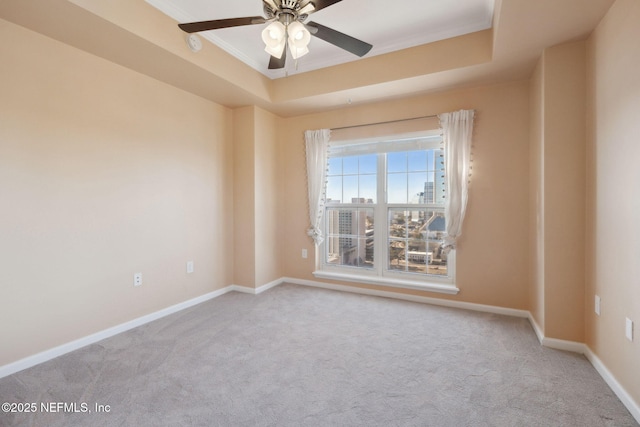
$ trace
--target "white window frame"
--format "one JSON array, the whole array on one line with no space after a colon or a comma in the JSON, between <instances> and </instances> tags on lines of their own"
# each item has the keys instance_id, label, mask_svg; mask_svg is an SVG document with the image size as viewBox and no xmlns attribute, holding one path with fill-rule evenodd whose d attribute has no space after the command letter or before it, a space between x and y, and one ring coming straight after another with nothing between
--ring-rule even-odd
<instances>
[{"instance_id":1,"label":"white window frame","mask_svg":"<svg viewBox=\"0 0 640 427\"><path fill-rule=\"evenodd\" d=\"M444 205L434 204L389 204L386 197L387 179L386 154L391 151L409 151L413 149L392 149L401 142L419 137L421 141L417 149L423 148L428 149L441 148L441 135L439 130L399 136L389 140L380 141L368 140L334 142L333 155L347 152L351 155L368 154L373 150L378 154L377 163L377 198L375 204L345 203L333 205L327 204L324 209L337 208L351 209L356 208L374 209L374 228L385 232L374 232L374 268L341 266L326 263L327 239L319 245L316 255L316 270L313 274L318 278L360 283L429 291L456 295L459 291L455 284L455 275L456 267L455 250L449 252L447 260L447 276L441 276L388 270L387 265L389 257L388 236L389 213L391 209L397 208L405 210L434 210L444 212ZM326 210L323 221L323 230L327 230L327 217Z\"/></svg>"}]
</instances>

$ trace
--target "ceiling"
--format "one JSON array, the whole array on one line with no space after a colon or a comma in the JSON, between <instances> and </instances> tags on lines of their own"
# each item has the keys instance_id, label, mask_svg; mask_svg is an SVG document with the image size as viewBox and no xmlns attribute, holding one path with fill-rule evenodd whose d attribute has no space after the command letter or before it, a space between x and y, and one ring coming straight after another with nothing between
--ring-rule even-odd
<instances>
[{"instance_id":1,"label":"ceiling","mask_svg":"<svg viewBox=\"0 0 640 427\"><path fill-rule=\"evenodd\" d=\"M367 57L378 55L491 28L494 9L494 0L405 0L397 3L387 0L344 0L310 15L306 22L314 21L374 45ZM357 60L358 57L320 39L312 38L310 53L296 61L288 61L285 70L268 70L269 55L264 51L264 44L261 39L261 33L267 24L261 24L200 32L200 36L223 49L254 69L270 78L278 78ZM145 0L179 23L252 16L264 16L262 0L229 1L225 0Z\"/></svg>"},{"instance_id":2,"label":"ceiling","mask_svg":"<svg viewBox=\"0 0 640 427\"><path fill-rule=\"evenodd\" d=\"M376 49L355 62L353 56L314 37L310 46L310 53L299 61L298 70L290 69L287 77L265 75L269 56L263 50L260 33L262 25L226 30L216 30L214 35L235 46L235 57L215 44L206 42L200 52L194 53L187 46L184 33L177 26L178 22L258 15L262 15L259 0L0 0L0 18L31 30L229 108L254 105L286 118L340 108L351 111L361 105L416 96L448 90L529 79L545 48L563 43L586 39L616 0L405 0L387 8L388 0L344 0L320 11L312 18L320 23L373 44ZM176 19L150 5L151 1L156 5L161 1L175 12L193 14L193 18ZM468 32L488 25L490 29Z\"/></svg>"}]
</instances>

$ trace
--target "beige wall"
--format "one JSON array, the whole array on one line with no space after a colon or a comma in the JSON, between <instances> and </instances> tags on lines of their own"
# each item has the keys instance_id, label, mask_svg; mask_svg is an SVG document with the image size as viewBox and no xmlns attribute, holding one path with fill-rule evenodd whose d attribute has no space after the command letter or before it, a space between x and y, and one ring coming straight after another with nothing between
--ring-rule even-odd
<instances>
[{"instance_id":1,"label":"beige wall","mask_svg":"<svg viewBox=\"0 0 640 427\"><path fill-rule=\"evenodd\" d=\"M585 281L584 271L585 213L585 155L586 151L585 122L585 42L577 42L551 47L545 51L544 106L544 175L545 187L544 218L545 314L545 336L577 342L584 342L584 309L583 305Z\"/></svg>"},{"instance_id":2,"label":"beige wall","mask_svg":"<svg viewBox=\"0 0 640 427\"><path fill-rule=\"evenodd\" d=\"M585 270L585 155L586 151L585 132L585 42L575 42L551 47L545 50L531 79L531 150L530 154L531 252L531 275L532 314L546 337L579 342L584 341L584 308L582 303L576 303L584 300Z\"/></svg>"},{"instance_id":3,"label":"beige wall","mask_svg":"<svg viewBox=\"0 0 640 427\"><path fill-rule=\"evenodd\" d=\"M231 111L225 108L14 25L0 19L0 204L0 336L0 366L229 285L232 279L232 257L228 249L234 245L229 210L234 200L231 188ZM143 286L133 288L133 274L143 272ZM195 273L186 275L186 261L195 261Z\"/></svg>"},{"instance_id":4,"label":"beige wall","mask_svg":"<svg viewBox=\"0 0 640 427\"><path fill-rule=\"evenodd\" d=\"M544 232L544 196L545 182L543 178L544 160L544 56L542 56L535 69L530 82L530 149L529 168L530 176L529 180L530 226L529 240L530 246L529 252L530 262L530 283L529 287L530 301L529 309L537 325L544 331L545 324L544 295Z\"/></svg>"},{"instance_id":5,"label":"beige wall","mask_svg":"<svg viewBox=\"0 0 640 427\"><path fill-rule=\"evenodd\" d=\"M279 205L281 174L278 165L277 127L278 117L255 106L250 106L233 110L234 132L233 142L234 150L234 207L228 214L234 217L234 257L235 263L234 284L254 288L264 285L282 277L280 270L278 244L281 240L278 235Z\"/></svg>"},{"instance_id":6,"label":"beige wall","mask_svg":"<svg viewBox=\"0 0 640 427\"><path fill-rule=\"evenodd\" d=\"M640 402L640 303L640 170L638 163L640 157L640 53L637 42L640 38L640 3L636 0L618 0L590 38L588 46L588 124L588 168L587 272L588 284L585 297L586 317L586 342L635 400ZM633 343L625 339L624 330L626 316L635 322L636 336ZM602 298L601 316L594 315L594 294Z\"/></svg>"},{"instance_id":7,"label":"beige wall","mask_svg":"<svg viewBox=\"0 0 640 427\"><path fill-rule=\"evenodd\" d=\"M232 210L228 211L228 216L234 219L234 284L252 288L256 286L255 279L256 258L255 251L255 180L255 107L244 107L233 111L233 181L234 203Z\"/></svg>"},{"instance_id":8,"label":"beige wall","mask_svg":"<svg viewBox=\"0 0 640 427\"><path fill-rule=\"evenodd\" d=\"M280 190L282 181L278 147L277 130L280 118L264 110L256 108L255 160L255 185L256 191L255 198L258 209L255 213L256 235L255 249L256 253L256 285L260 286L278 279L283 276L280 264L280 249L283 239L278 233L278 222L282 219L279 214L280 199L282 195Z\"/></svg>"},{"instance_id":9,"label":"beige wall","mask_svg":"<svg viewBox=\"0 0 640 427\"><path fill-rule=\"evenodd\" d=\"M364 106L339 109L334 111L284 120L280 134L283 147L284 194L282 232L286 239L282 248L284 276L313 280L314 256L301 260L300 249L307 248L313 255L313 245L306 233L308 218L303 132L307 129L329 128L415 117L471 108L477 111L474 135L474 167L467 214L457 256L457 284L461 291L453 299L463 301L521 309L528 309L528 217L529 100L527 81L443 93ZM417 291L386 289L392 291L421 294ZM422 293L429 296L447 298L443 295Z\"/></svg>"}]
</instances>

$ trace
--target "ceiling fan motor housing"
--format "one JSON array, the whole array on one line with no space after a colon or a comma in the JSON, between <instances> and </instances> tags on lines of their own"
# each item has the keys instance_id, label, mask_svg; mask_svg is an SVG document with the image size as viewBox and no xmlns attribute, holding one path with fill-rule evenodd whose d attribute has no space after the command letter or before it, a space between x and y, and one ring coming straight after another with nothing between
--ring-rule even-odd
<instances>
[{"instance_id":1,"label":"ceiling fan motor housing","mask_svg":"<svg viewBox=\"0 0 640 427\"><path fill-rule=\"evenodd\" d=\"M281 0L281 8L295 10L299 3L299 0Z\"/></svg>"},{"instance_id":2,"label":"ceiling fan motor housing","mask_svg":"<svg viewBox=\"0 0 640 427\"><path fill-rule=\"evenodd\" d=\"M267 2L264 2L264 12L267 20L274 19L286 26L295 21L303 21L308 17L307 13L300 14L299 12L301 9L304 3L310 3L300 0L276 0L273 2L276 6L278 8L274 10Z\"/></svg>"}]
</instances>

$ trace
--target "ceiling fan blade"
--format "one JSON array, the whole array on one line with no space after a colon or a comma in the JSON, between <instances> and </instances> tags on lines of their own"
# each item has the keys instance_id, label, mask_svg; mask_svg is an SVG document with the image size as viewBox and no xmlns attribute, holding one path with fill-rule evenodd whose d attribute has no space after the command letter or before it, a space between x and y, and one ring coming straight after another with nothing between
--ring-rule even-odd
<instances>
[{"instance_id":1,"label":"ceiling fan blade","mask_svg":"<svg viewBox=\"0 0 640 427\"><path fill-rule=\"evenodd\" d=\"M315 8L314 12L318 12L317 11L332 5L341 1L343 0L311 0L311 4L312 2L315 6Z\"/></svg>"},{"instance_id":2,"label":"ceiling fan blade","mask_svg":"<svg viewBox=\"0 0 640 427\"><path fill-rule=\"evenodd\" d=\"M261 24L267 22L266 19L260 16L256 16L252 17L234 18L189 23L179 24L179 28L188 33L198 32L231 27Z\"/></svg>"},{"instance_id":3,"label":"ceiling fan blade","mask_svg":"<svg viewBox=\"0 0 640 427\"><path fill-rule=\"evenodd\" d=\"M338 31L314 22L309 22L306 26L311 34L325 41L361 57L367 54L372 49L372 45L347 35Z\"/></svg>"},{"instance_id":4,"label":"ceiling fan blade","mask_svg":"<svg viewBox=\"0 0 640 427\"><path fill-rule=\"evenodd\" d=\"M281 69L285 67L286 58L287 54L287 48L286 45L281 58L279 58L272 56L270 58L268 69Z\"/></svg>"}]
</instances>

